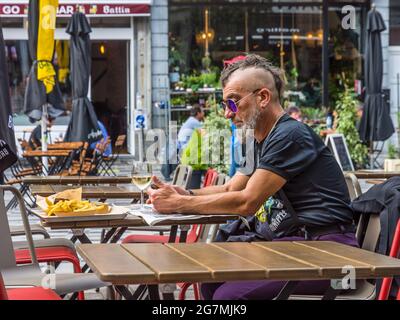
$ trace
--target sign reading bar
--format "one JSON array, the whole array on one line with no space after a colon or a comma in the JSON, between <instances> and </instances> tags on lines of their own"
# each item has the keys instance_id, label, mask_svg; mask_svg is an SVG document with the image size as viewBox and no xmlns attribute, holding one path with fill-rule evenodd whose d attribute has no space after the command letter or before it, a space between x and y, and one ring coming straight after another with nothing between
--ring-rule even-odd
<instances>
[{"instance_id":1,"label":"sign reading bar","mask_svg":"<svg viewBox=\"0 0 400 320\"><path fill-rule=\"evenodd\" d=\"M71 16L74 12L79 10L89 16L129 16L150 15L150 7L148 4L134 3L115 3L111 1L108 3L101 2L97 3L92 1L72 3L72 0L71 3L60 3L57 10L57 16ZM26 17L28 13L28 4L20 3L13 3L0 3L0 16Z\"/></svg>"}]
</instances>

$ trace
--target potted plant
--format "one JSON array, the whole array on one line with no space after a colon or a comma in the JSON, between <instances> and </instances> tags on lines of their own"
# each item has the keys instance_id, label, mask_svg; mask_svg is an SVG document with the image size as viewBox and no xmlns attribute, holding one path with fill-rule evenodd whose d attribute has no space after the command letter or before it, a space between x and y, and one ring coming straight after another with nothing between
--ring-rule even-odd
<instances>
[{"instance_id":1,"label":"potted plant","mask_svg":"<svg viewBox=\"0 0 400 320\"><path fill-rule=\"evenodd\" d=\"M229 120L225 119L213 105L209 114L206 118L204 125L202 129L196 129L193 133L185 149L183 150L181 158L181 164L190 165L193 169L190 187L188 188L200 188L202 177L206 170L211 167L222 173L227 173L229 169L229 159L226 158L230 153L230 129ZM228 138L223 136L229 134Z\"/></svg>"},{"instance_id":2,"label":"potted plant","mask_svg":"<svg viewBox=\"0 0 400 320\"><path fill-rule=\"evenodd\" d=\"M355 96L354 90L346 88L344 92L340 93L336 102L336 106L337 118L335 122L337 123L336 130L338 133L342 133L345 137L350 154L355 166L359 168L364 166L368 159L368 151L367 146L362 143L360 139L358 131L356 127L357 117L357 110L358 102Z\"/></svg>"}]
</instances>

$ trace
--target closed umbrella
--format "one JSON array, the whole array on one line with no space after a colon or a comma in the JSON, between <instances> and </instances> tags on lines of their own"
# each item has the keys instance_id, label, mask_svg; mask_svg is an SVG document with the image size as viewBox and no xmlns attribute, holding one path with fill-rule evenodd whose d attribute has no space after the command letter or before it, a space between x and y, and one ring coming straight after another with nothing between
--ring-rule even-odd
<instances>
[{"instance_id":1,"label":"closed umbrella","mask_svg":"<svg viewBox=\"0 0 400 320\"><path fill-rule=\"evenodd\" d=\"M66 32L71 35L70 44L70 61L71 71L70 76L72 89L73 101L72 113L66 136L64 141L88 141L89 143L100 140L103 136L97 121L97 117L92 104L88 97L89 82L91 71L91 49L90 36L91 28L85 15L80 12L75 12L72 16L67 27Z\"/></svg>"},{"instance_id":2,"label":"closed umbrella","mask_svg":"<svg viewBox=\"0 0 400 320\"><path fill-rule=\"evenodd\" d=\"M13 121L11 109L11 104L9 90L9 86L8 71L6 63L5 50L3 35L1 25L0 26L0 185L2 182L2 173L17 160L17 156L14 133Z\"/></svg>"},{"instance_id":3,"label":"closed umbrella","mask_svg":"<svg viewBox=\"0 0 400 320\"><path fill-rule=\"evenodd\" d=\"M371 153L372 151L373 141L384 141L390 137L394 132L394 128L392 120L390 116L390 105L385 102L382 92L383 64L381 34L386 28L384 21L380 13L374 7L368 12L367 23L367 32L365 56L365 79L366 95L363 113L360 123L359 130L361 141L371 142ZM373 157L371 154L371 169L373 166Z\"/></svg>"},{"instance_id":4,"label":"closed umbrella","mask_svg":"<svg viewBox=\"0 0 400 320\"><path fill-rule=\"evenodd\" d=\"M46 132L47 124L47 115L54 118L62 114L64 110L63 102L61 92L57 82L55 69L52 63L54 52L54 34L56 23L56 13L58 5L58 0L30 0L28 14L28 40L29 52L32 62L32 67L29 74L27 88L25 93L24 110L32 122L42 119L42 150L47 150ZM47 167L47 159L43 158L44 167Z\"/></svg>"}]
</instances>

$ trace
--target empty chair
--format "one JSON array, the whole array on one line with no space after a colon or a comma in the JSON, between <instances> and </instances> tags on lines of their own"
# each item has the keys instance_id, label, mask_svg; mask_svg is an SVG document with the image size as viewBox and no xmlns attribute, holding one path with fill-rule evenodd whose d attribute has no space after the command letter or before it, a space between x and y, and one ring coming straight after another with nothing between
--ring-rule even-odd
<instances>
[{"instance_id":1,"label":"empty chair","mask_svg":"<svg viewBox=\"0 0 400 320\"><path fill-rule=\"evenodd\" d=\"M16 188L8 186L0 186L0 240L1 244L0 251L0 269L3 275L5 286L23 286L42 287L44 281L54 281L55 286L54 291L60 295L103 287L109 285L99 280L95 274L43 274L39 266L38 261L24 203L21 195ZM25 230L30 256L30 263L22 265L17 265L16 257L13 245L8 221L4 203L4 191L12 192L18 200L21 215Z\"/></svg>"},{"instance_id":2,"label":"empty chair","mask_svg":"<svg viewBox=\"0 0 400 320\"><path fill-rule=\"evenodd\" d=\"M3 300L61 300L61 297L56 294L53 290L40 287L22 288L5 289L3 278L0 272L0 301Z\"/></svg>"},{"instance_id":3,"label":"empty chair","mask_svg":"<svg viewBox=\"0 0 400 320\"><path fill-rule=\"evenodd\" d=\"M187 189L190 183L191 176L192 174L192 170L191 166L185 165L178 165L174 173L174 175L172 181L172 185L177 185Z\"/></svg>"}]
</instances>

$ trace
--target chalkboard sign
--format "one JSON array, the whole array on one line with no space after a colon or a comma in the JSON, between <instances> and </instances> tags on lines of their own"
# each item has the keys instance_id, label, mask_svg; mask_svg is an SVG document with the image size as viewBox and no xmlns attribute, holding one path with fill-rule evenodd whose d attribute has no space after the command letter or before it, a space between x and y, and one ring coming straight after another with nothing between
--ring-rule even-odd
<instances>
[{"instance_id":1,"label":"chalkboard sign","mask_svg":"<svg viewBox=\"0 0 400 320\"><path fill-rule=\"evenodd\" d=\"M351 159L345 139L344 135L342 134L329 134L326 138L325 144L329 147L331 151L334 155L337 161L341 167L343 171L354 171L354 167Z\"/></svg>"}]
</instances>

